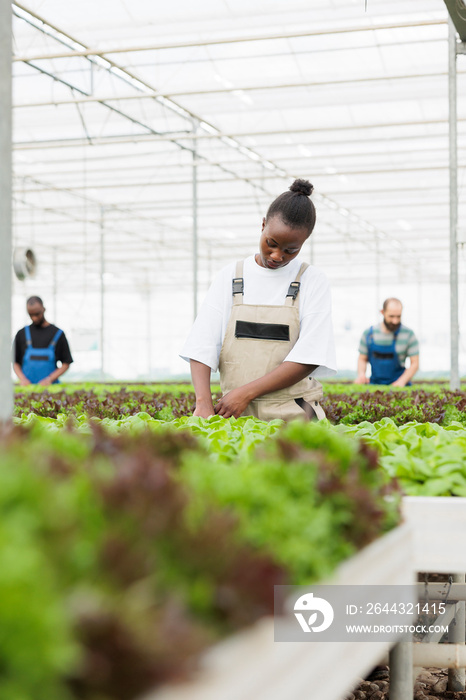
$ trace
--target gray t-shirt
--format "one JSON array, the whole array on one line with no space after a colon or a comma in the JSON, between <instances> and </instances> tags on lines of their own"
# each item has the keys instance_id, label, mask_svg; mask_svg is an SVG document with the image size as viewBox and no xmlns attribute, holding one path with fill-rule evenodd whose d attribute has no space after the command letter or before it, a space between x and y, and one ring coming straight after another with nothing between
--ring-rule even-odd
<instances>
[{"instance_id":1,"label":"gray t-shirt","mask_svg":"<svg viewBox=\"0 0 466 700\"><path fill-rule=\"evenodd\" d=\"M419 354L419 343L413 331L408 327L401 325L396 341L395 347L397 352L400 364L404 367L406 357L411 357ZM391 346L393 342L394 336L393 332L385 333L381 328L381 324L373 325L373 339L376 344L384 346ZM363 355L368 355L367 337L371 328L367 328L362 334L359 346L359 353Z\"/></svg>"}]
</instances>

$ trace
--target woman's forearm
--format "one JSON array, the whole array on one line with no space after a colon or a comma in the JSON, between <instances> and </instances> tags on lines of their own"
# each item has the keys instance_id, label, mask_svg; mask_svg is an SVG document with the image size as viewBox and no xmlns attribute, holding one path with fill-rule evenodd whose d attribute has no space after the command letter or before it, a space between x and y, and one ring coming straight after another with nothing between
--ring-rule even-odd
<instances>
[{"instance_id":1,"label":"woman's forearm","mask_svg":"<svg viewBox=\"0 0 466 700\"><path fill-rule=\"evenodd\" d=\"M237 418L243 413L249 403L258 397L293 385L308 376L318 366L285 361L277 367L262 377L232 390L220 399L215 408L216 413L226 418L233 416Z\"/></svg>"},{"instance_id":2,"label":"woman's forearm","mask_svg":"<svg viewBox=\"0 0 466 700\"><path fill-rule=\"evenodd\" d=\"M210 384L211 368L208 366L198 361L190 359L190 364L192 380L196 396L197 399L202 400L211 399L211 391Z\"/></svg>"},{"instance_id":3,"label":"woman's forearm","mask_svg":"<svg viewBox=\"0 0 466 700\"><path fill-rule=\"evenodd\" d=\"M190 365L192 380L196 397L196 408L194 414L203 417L207 417L214 413L210 383L211 370L210 366L204 364L198 361L190 359Z\"/></svg>"},{"instance_id":4,"label":"woman's forearm","mask_svg":"<svg viewBox=\"0 0 466 700\"><path fill-rule=\"evenodd\" d=\"M241 387L246 393L250 401L260 396L282 389L289 387L307 377L317 368L317 365L310 365L286 361L284 361L277 367L262 377L255 380Z\"/></svg>"}]
</instances>

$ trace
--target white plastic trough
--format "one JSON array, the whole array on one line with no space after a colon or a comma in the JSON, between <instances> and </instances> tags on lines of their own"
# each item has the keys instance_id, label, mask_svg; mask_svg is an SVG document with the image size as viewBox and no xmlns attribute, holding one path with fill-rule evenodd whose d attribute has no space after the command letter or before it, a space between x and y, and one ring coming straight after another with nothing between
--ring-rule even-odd
<instances>
[{"instance_id":1,"label":"white plastic trough","mask_svg":"<svg viewBox=\"0 0 466 700\"><path fill-rule=\"evenodd\" d=\"M353 642L310 644L305 642L275 643L273 618L265 618L246 630L216 645L203 656L198 676L189 683L166 686L146 696L144 700L304 700L341 700L351 691L358 679L363 676L387 654L389 645L385 643L365 643ZM341 565L330 582L337 584L367 585L414 584L413 556L410 527L402 525L376 541ZM391 643L399 641L395 635Z\"/></svg>"},{"instance_id":2,"label":"white plastic trough","mask_svg":"<svg viewBox=\"0 0 466 700\"><path fill-rule=\"evenodd\" d=\"M419 572L452 573L466 573L466 498L450 497L403 497L403 515L407 523L411 526L413 533L413 539L414 569Z\"/></svg>"}]
</instances>

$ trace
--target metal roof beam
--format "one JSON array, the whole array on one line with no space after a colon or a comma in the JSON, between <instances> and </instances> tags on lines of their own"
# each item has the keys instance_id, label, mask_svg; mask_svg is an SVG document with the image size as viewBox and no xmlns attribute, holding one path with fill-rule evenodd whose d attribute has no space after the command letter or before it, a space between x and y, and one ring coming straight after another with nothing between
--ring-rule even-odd
<instances>
[{"instance_id":1,"label":"metal roof beam","mask_svg":"<svg viewBox=\"0 0 466 700\"><path fill-rule=\"evenodd\" d=\"M69 42L83 48L84 45L44 20L36 14L32 13L18 3L14 3L14 7L18 8L20 17L31 24L39 31L47 33L51 31L51 35L62 43ZM217 134L219 130L214 126L208 123L192 111L186 109L169 98L160 95L153 98L169 110L187 119L193 124L198 124L200 130ZM150 92L156 92L150 84L138 78L128 70L107 59L101 59L98 63L99 66L103 60L107 64L104 68L123 81L130 84L141 93ZM288 177L289 174L261 155L256 153L250 148L236 142L232 139L223 138L224 143L230 147L243 149L243 153L252 159L262 164L265 168L275 171L277 176ZM241 176L220 164L219 169L223 172L243 181L258 191L266 191L263 185L252 181L246 176ZM189 147L172 138L171 140L179 149L193 151L195 146ZM155 132L150 125L141 125L153 133ZM45 72L33 64L29 63L32 68ZM117 110L122 117L127 116L123 111ZM114 110L111 106L101 102L109 109ZM89 56L88 60L92 62L98 62ZM86 137L86 143L90 143L90 139ZM54 79L61 80L54 76L50 76Z\"/></svg>"},{"instance_id":2,"label":"metal roof beam","mask_svg":"<svg viewBox=\"0 0 466 700\"><path fill-rule=\"evenodd\" d=\"M170 155L172 151L163 149L151 151L146 149L143 153L136 153L128 151L116 153L102 153L98 155L86 155L87 173L101 172L101 167L89 167L94 163L101 166L111 160L122 161L129 159L137 159L142 163L146 159L162 158ZM290 148L302 146L312 149L316 147L335 146L339 144L351 145L357 147L371 143L380 145L380 138L362 138L354 137L349 144L347 139L336 139L313 141L307 141L303 144L297 143L259 143L257 147L271 149L285 149L289 152ZM448 132L435 134L418 134L411 136L400 136L391 138L391 144L407 140L414 142L409 150L390 150L390 156L418 154L425 151L422 144L417 142L427 139L432 141L447 140ZM54 172L50 169L49 165L70 165L72 169L65 171L59 169L55 172L78 172L73 164L78 163L82 164L82 155L63 158L48 158L44 162L36 158L33 165L46 164L48 168L47 173ZM387 156L387 151L355 150L337 154L336 158L342 159L366 157ZM24 175L31 175L30 162L17 160L15 164L16 170L16 177L23 177L22 168L28 171ZM444 145L429 146L429 153L436 152L445 152ZM320 154L313 153L312 158L317 160L322 157L328 158L328 153ZM293 160L302 160L311 157L307 155L293 156ZM240 160L231 160L228 162L232 164L245 163L244 157ZM192 164L179 162L176 167L188 167ZM273 157L278 161L286 157L277 155ZM143 169L150 166L142 165L137 167ZM108 165L104 167L107 173ZM466 148L466 144L459 148ZM466 136L466 131L462 136ZM396 147L401 149L401 145Z\"/></svg>"},{"instance_id":3,"label":"metal roof beam","mask_svg":"<svg viewBox=\"0 0 466 700\"><path fill-rule=\"evenodd\" d=\"M336 80L314 81L304 81L297 83L292 83L231 86L233 87L219 87L203 89L188 89L164 92L157 91L137 94L98 96L87 96L73 99L16 104L14 108L31 108L92 103L105 103L124 100L135 100L161 98L169 99L174 97L203 95L232 94L240 92L248 92L270 90L328 87L352 84L371 84L384 81L403 80L412 80L440 78L448 77L448 72L443 71L434 73L400 74L360 78L345 78ZM460 71L457 73L466 75L466 71Z\"/></svg>"},{"instance_id":4,"label":"metal roof beam","mask_svg":"<svg viewBox=\"0 0 466 700\"><path fill-rule=\"evenodd\" d=\"M148 135L148 134L121 135L105 137L97 137L92 139L92 146L131 143L149 141L165 141L179 139L190 141L200 139L204 140L221 139L240 139L244 137L253 137L294 134L304 134L330 132L328 133L361 131L367 132L368 124L351 124L335 126L322 125L316 127L259 131L228 132L206 133L199 134L179 132L175 132L168 136L161 134ZM14 144L14 149L19 150L41 149L71 147L89 145L88 139L79 138L64 139L41 141L19 141ZM377 129L397 129L401 127L412 127L436 125L448 127L448 119L427 119L398 122L378 123L371 123L370 128L371 133ZM466 122L466 118L458 118L458 123ZM404 138L404 137L394 136L393 139ZM243 144L238 143L237 149ZM429 137L430 133L424 136Z\"/></svg>"},{"instance_id":5,"label":"metal roof beam","mask_svg":"<svg viewBox=\"0 0 466 700\"><path fill-rule=\"evenodd\" d=\"M397 165L387 168L378 168L351 170L346 168L330 173L317 169L313 171L313 177L325 177L332 178L341 175L353 176L385 174L392 174L396 176L404 173L432 171L440 171L449 170L449 165L447 161L444 165L431 164L407 166L402 167ZM128 182L127 180L99 182L87 182L83 184L75 183L69 188L75 191L146 187L147 188L171 185L172 186L187 185L191 184L192 179L154 180L139 180ZM238 175L234 178L227 178L209 177L199 180L199 184L206 184L214 182L226 182L241 181L245 179L251 180L276 179L277 175L265 175L260 171L256 173L252 172L245 175ZM38 188L34 187L28 188L21 186L21 191L33 193L43 191L50 191L48 186ZM221 163L209 162L194 162L193 166L205 166L218 167ZM460 168L466 168L466 162L458 164ZM344 190L341 194L345 194Z\"/></svg>"},{"instance_id":6,"label":"metal roof beam","mask_svg":"<svg viewBox=\"0 0 466 700\"><path fill-rule=\"evenodd\" d=\"M333 173L321 172L322 162L328 161L328 156L312 154L313 163L319 163L318 169L313 168L314 175L328 175L357 174L371 172L366 170L350 171L339 169L349 167L341 163L353 159L358 161L362 158L373 159L388 155L383 151L355 151L331 156L333 163L338 162L341 166ZM82 159L68 159L48 161L41 164L47 167L38 173L34 166L34 174L50 177L52 175L62 177L74 175L77 181L83 174L73 166L73 162L82 162ZM103 157L96 159L87 159L87 163L98 162L98 167L87 167L86 172L87 178L103 173L108 175L108 167L107 160L117 159L119 163L126 159L134 159L134 154L126 153L115 156ZM154 171L154 153L141 154L141 164L125 165L124 171L125 175L134 172L141 173ZM401 158L405 161L424 153L422 147L417 149L390 151L390 158ZM308 163L311 156L304 155L276 154L273 162L290 161L297 163ZM16 164L15 178L21 179L33 174L29 164ZM210 160L207 155L205 160L196 162L195 164L204 167L224 165L226 160ZM245 166L254 167L254 162L236 158L227 160L229 166ZM192 169L193 163L173 163L165 168L176 169ZM428 155L437 154L445 155L445 149L442 145L429 147ZM396 172L413 169L395 163L387 170L377 170L377 172L392 172L396 167ZM150 157L152 162L144 163L144 156ZM422 167L432 169L424 159ZM57 167L52 169L51 165L63 165L63 168ZM458 149L460 150L466 149L466 143ZM33 166L40 165L36 161Z\"/></svg>"},{"instance_id":7,"label":"metal roof beam","mask_svg":"<svg viewBox=\"0 0 466 700\"><path fill-rule=\"evenodd\" d=\"M141 188L151 189L157 187L188 185L193 181L189 179L177 180L153 180L149 181L142 179L130 182L125 181L111 182L87 182L83 184L76 182L68 186L68 190L79 191L110 190ZM396 176L407 173L431 171L449 171L449 163L442 165L429 165L418 167L399 167L362 170L339 170L335 174L314 170L312 176L314 178L332 178L341 175L352 176L390 174ZM242 181L245 176L239 176L235 179L210 177L197 180L199 185L222 182ZM20 187L20 191L30 194L50 191L49 187L32 188ZM249 180L263 180L262 172L255 173L251 172L247 176ZM466 162L458 164L460 168L466 168ZM270 175L267 179L276 179L276 176ZM340 194L345 195L344 190ZM216 166L215 162L212 166Z\"/></svg>"},{"instance_id":8,"label":"metal roof beam","mask_svg":"<svg viewBox=\"0 0 466 700\"><path fill-rule=\"evenodd\" d=\"M246 147L230 138L225 137L221 140L230 147L241 149L244 154L258 162L263 168L273 171L273 175L264 175L259 182L255 182L253 178L239 175L224 167L220 167L220 170L238 180L246 183L256 190L267 192L266 186L262 182L271 178L278 180L291 177L291 174L278 167L271 161L256 153L251 148ZM375 226L323 194L317 194L314 199L335 210L373 235L374 242L378 239L387 238L387 234ZM50 30L58 35L58 40L62 43L69 42L79 47L79 51L88 51L89 49L58 29L17 3L15 5L30 22L37 22L37 31ZM143 94L147 91L155 92L152 85L140 80L124 68L105 58L98 61L94 59L99 65L103 61L110 66L109 70ZM218 138L219 130L212 125L204 121L197 115L189 111L167 98L159 96L155 99L174 112L185 115L198 122L203 130L214 134ZM414 268L419 265L416 252L405 245L405 256L413 259L411 263ZM374 31L374 25L362 28L362 31ZM184 144L173 141L183 150L188 150ZM73 191L68 192L73 196L83 197L83 195ZM401 242L394 238L390 239L402 246ZM418 27L420 22L414 22L414 26ZM53 187L56 192L62 188ZM391 28L381 25L381 29ZM88 60L93 61L89 54ZM335 33L333 29L329 33Z\"/></svg>"},{"instance_id":9,"label":"metal roof beam","mask_svg":"<svg viewBox=\"0 0 466 700\"><path fill-rule=\"evenodd\" d=\"M221 37L210 39L143 45L135 45L126 47L118 46L99 48L88 48L80 50L45 54L35 54L27 56L16 56L12 60L26 62L34 60L49 60L61 58L103 56L105 55L146 51L154 51L184 48L200 47L225 44L275 40L317 36L332 35L392 29L413 28L418 28L422 26L444 26L448 23L444 20L432 20L416 21L362 26L354 27L345 27L316 30L300 30L293 32L280 32L272 34L239 35L232 37ZM21 7L17 2L16 6Z\"/></svg>"}]
</instances>

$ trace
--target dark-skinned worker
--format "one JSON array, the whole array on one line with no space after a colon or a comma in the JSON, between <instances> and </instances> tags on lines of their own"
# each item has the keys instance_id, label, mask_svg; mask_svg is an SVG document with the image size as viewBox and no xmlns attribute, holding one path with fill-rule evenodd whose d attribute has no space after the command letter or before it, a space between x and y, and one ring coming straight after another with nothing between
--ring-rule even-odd
<instances>
[{"instance_id":1,"label":"dark-skinned worker","mask_svg":"<svg viewBox=\"0 0 466 700\"><path fill-rule=\"evenodd\" d=\"M384 302L381 312L383 319L381 323L365 330L360 340L357 376L354 383L363 384L369 382L366 376L367 363L371 364L371 372L370 383L403 387L409 385L419 366L419 346L418 341L413 331L401 323L402 309L402 303L397 298L388 298ZM410 361L409 368L404 367L407 356Z\"/></svg>"},{"instance_id":2,"label":"dark-skinned worker","mask_svg":"<svg viewBox=\"0 0 466 700\"><path fill-rule=\"evenodd\" d=\"M196 398L195 416L207 417L217 414L226 418L251 415L263 420L304 418L320 419L326 416L319 403L323 395L321 386L316 377L330 376L336 372L336 365L329 285L323 272L298 258L303 245L312 233L316 220L315 208L310 198L313 188L307 180L294 180L288 191L278 196L271 204L263 220L258 252L239 262L233 262L223 268L212 284L180 355L189 361ZM210 384L211 371L219 369L222 397L214 408Z\"/></svg>"},{"instance_id":3,"label":"dark-skinned worker","mask_svg":"<svg viewBox=\"0 0 466 700\"><path fill-rule=\"evenodd\" d=\"M45 310L41 297L33 296L27 300L26 308L32 323L17 332L14 343L14 362L13 367L21 385L38 384L45 386L58 382L58 378L66 372L73 361L67 339L63 331L45 319ZM62 363L60 367L56 366L58 362Z\"/></svg>"}]
</instances>

